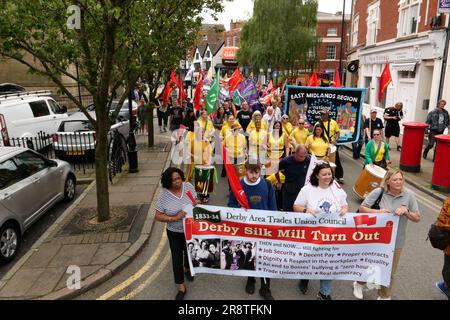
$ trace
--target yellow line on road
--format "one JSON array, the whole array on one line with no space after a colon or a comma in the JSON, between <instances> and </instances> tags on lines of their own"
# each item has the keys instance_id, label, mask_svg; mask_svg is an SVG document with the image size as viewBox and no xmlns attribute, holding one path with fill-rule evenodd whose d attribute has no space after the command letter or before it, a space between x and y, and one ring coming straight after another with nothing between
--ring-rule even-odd
<instances>
[{"instance_id":1,"label":"yellow line on road","mask_svg":"<svg viewBox=\"0 0 450 320\"><path fill-rule=\"evenodd\" d=\"M150 269L160 256L161 252L165 245L167 241L167 234L163 231L160 242L156 250L152 256L141 269L134 274L126 280L99 297L97 300L106 300L112 297L131 285L138 280Z\"/></svg>"},{"instance_id":2,"label":"yellow line on road","mask_svg":"<svg viewBox=\"0 0 450 320\"><path fill-rule=\"evenodd\" d=\"M130 300L134 298L154 281L166 267L172 255L168 252L165 257L160 266L154 271L150 277L149 277L143 282L135 289L126 295L120 298L119 300Z\"/></svg>"}]
</instances>

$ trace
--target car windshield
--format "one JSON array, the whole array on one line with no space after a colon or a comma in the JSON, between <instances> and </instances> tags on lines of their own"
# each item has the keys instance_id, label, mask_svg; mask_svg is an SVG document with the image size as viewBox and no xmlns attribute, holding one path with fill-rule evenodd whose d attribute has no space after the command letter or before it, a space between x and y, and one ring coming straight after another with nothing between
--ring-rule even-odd
<instances>
[{"instance_id":1,"label":"car windshield","mask_svg":"<svg viewBox=\"0 0 450 320\"><path fill-rule=\"evenodd\" d=\"M90 131L94 131L94 129L89 121L85 120L81 120L79 121L67 121L62 123L60 131L65 132L71 132Z\"/></svg>"}]
</instances>

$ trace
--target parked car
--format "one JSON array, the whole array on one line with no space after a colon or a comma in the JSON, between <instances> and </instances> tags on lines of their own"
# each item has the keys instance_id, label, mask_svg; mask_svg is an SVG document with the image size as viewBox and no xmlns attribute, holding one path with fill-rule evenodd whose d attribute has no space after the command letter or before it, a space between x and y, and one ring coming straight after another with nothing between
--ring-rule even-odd
<instances>
[{"instance_id":1,"label":"parked car","mask_svg":"<svg viewBox=\"0 0 450 320\"><path fill-rule=\"evenodd\" d=\"M24 232L47 211L55 204L60 201L70 202L75 197L76 177L68 163L60 160L50 160L36 152L27 148L17 147L0 147L0 263L7 263L13 260L19 250Z\"/></svg>"},{"instance_id":2,"label":"parked car","mask_svg":"<svg viewBox=\"0 0 450 320\"><path fill-rule=\"evenodd\" d=\"M56 133L52 135L53 147L56 156L61 159L72 157L77 157L84 156L90 159L94 159L95 152L96 138L95 131L85 114L80 111L69 116L66 120L62 121ZM127 120L122 121L116 120L116 123L111 126L108 136L108 145L110 141L112 134L116 131L123 135L126 141L129 135L129 121ZM89 112L90 116L95 119L95 112Z\"/></svg>"},{"instance_id":3,"label":"parked car","mask_svg":"<svg viewBox=\"0 0 450 320\"><path fill-rule=\"evenodd\" d=\"M30 92L0 93L0 146L29 146L36 150L51 144L51 139L49 138L42 144L42 140L40 145L29 145L29 140L45 134L49 136L55 133L62 120L68 117L66 109L59 106L51 96L51 91L34 91Z\"/></svg>"},{"instance_id":4,"label":"parked car","mask_svg":"<svg viewBox=\"0 0 450 320\"><path fill-rule=\"evenodd\" d=\"M129 108L128 99L126 99L123 104L121 108L117 117L118 120L121 121L126 120L130 120L129 113ZM132 114L134 118L133 117L134 122L137 119L138 107L137 103L133 100L132 103ZM113 100L110 106L110 114L111 112L112 114L119 102L119 100ZM87 110L90 112L95 111L95 106L92 104L87 107Z\"/></svg>"}]
</instances>

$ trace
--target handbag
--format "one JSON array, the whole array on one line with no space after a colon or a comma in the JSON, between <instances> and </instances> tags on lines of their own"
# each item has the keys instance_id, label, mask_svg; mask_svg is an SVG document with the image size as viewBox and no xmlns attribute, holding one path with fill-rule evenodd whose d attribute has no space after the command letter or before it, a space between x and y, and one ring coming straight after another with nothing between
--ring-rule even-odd
<instances>
[{"instance_id":1,"label":"handbag","mask_svg":"<svg viewBox=\"0 0 450 320\"><path fill-rule=\"evenodd\" d=\"M441 250L445 250L450 244L450 232L442 229L434 224L432 224L428 232L428 238L426 239L429 239L432 246L434 248Z\"/></svg>"},{"instance_id":2,"label":"handbag","mask_svg":"<svg viewBox=\"0 0 450 320\"><path fill-rule=\"evenodd\" d=\"M379 210L380 208L380 203L384 192L384 188L381 188L381 191L378 197L374 203L372 204L370 208L372 209ZM355 212L359 213L360 212L359 209Z\"/></svg>"}]
</instances>

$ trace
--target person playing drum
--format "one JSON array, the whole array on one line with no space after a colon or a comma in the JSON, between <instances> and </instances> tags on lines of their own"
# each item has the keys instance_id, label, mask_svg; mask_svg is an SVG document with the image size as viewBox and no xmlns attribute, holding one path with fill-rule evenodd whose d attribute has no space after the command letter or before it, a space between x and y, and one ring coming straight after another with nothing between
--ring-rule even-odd
<instances>
[{"instance_id":1,"label":"person playing drum","mask_svg":"<svg viewBox=\"0 0 450 320\"><path fill-rule=\"evenodd\" d=\"M377 165L385 169L392 163L390 159L388 145L381 138L381 132L378 130L373 130L373 139L368 142L365 149L365 163L364 165L368 164Z\"/></svg>"}]
</instances>

